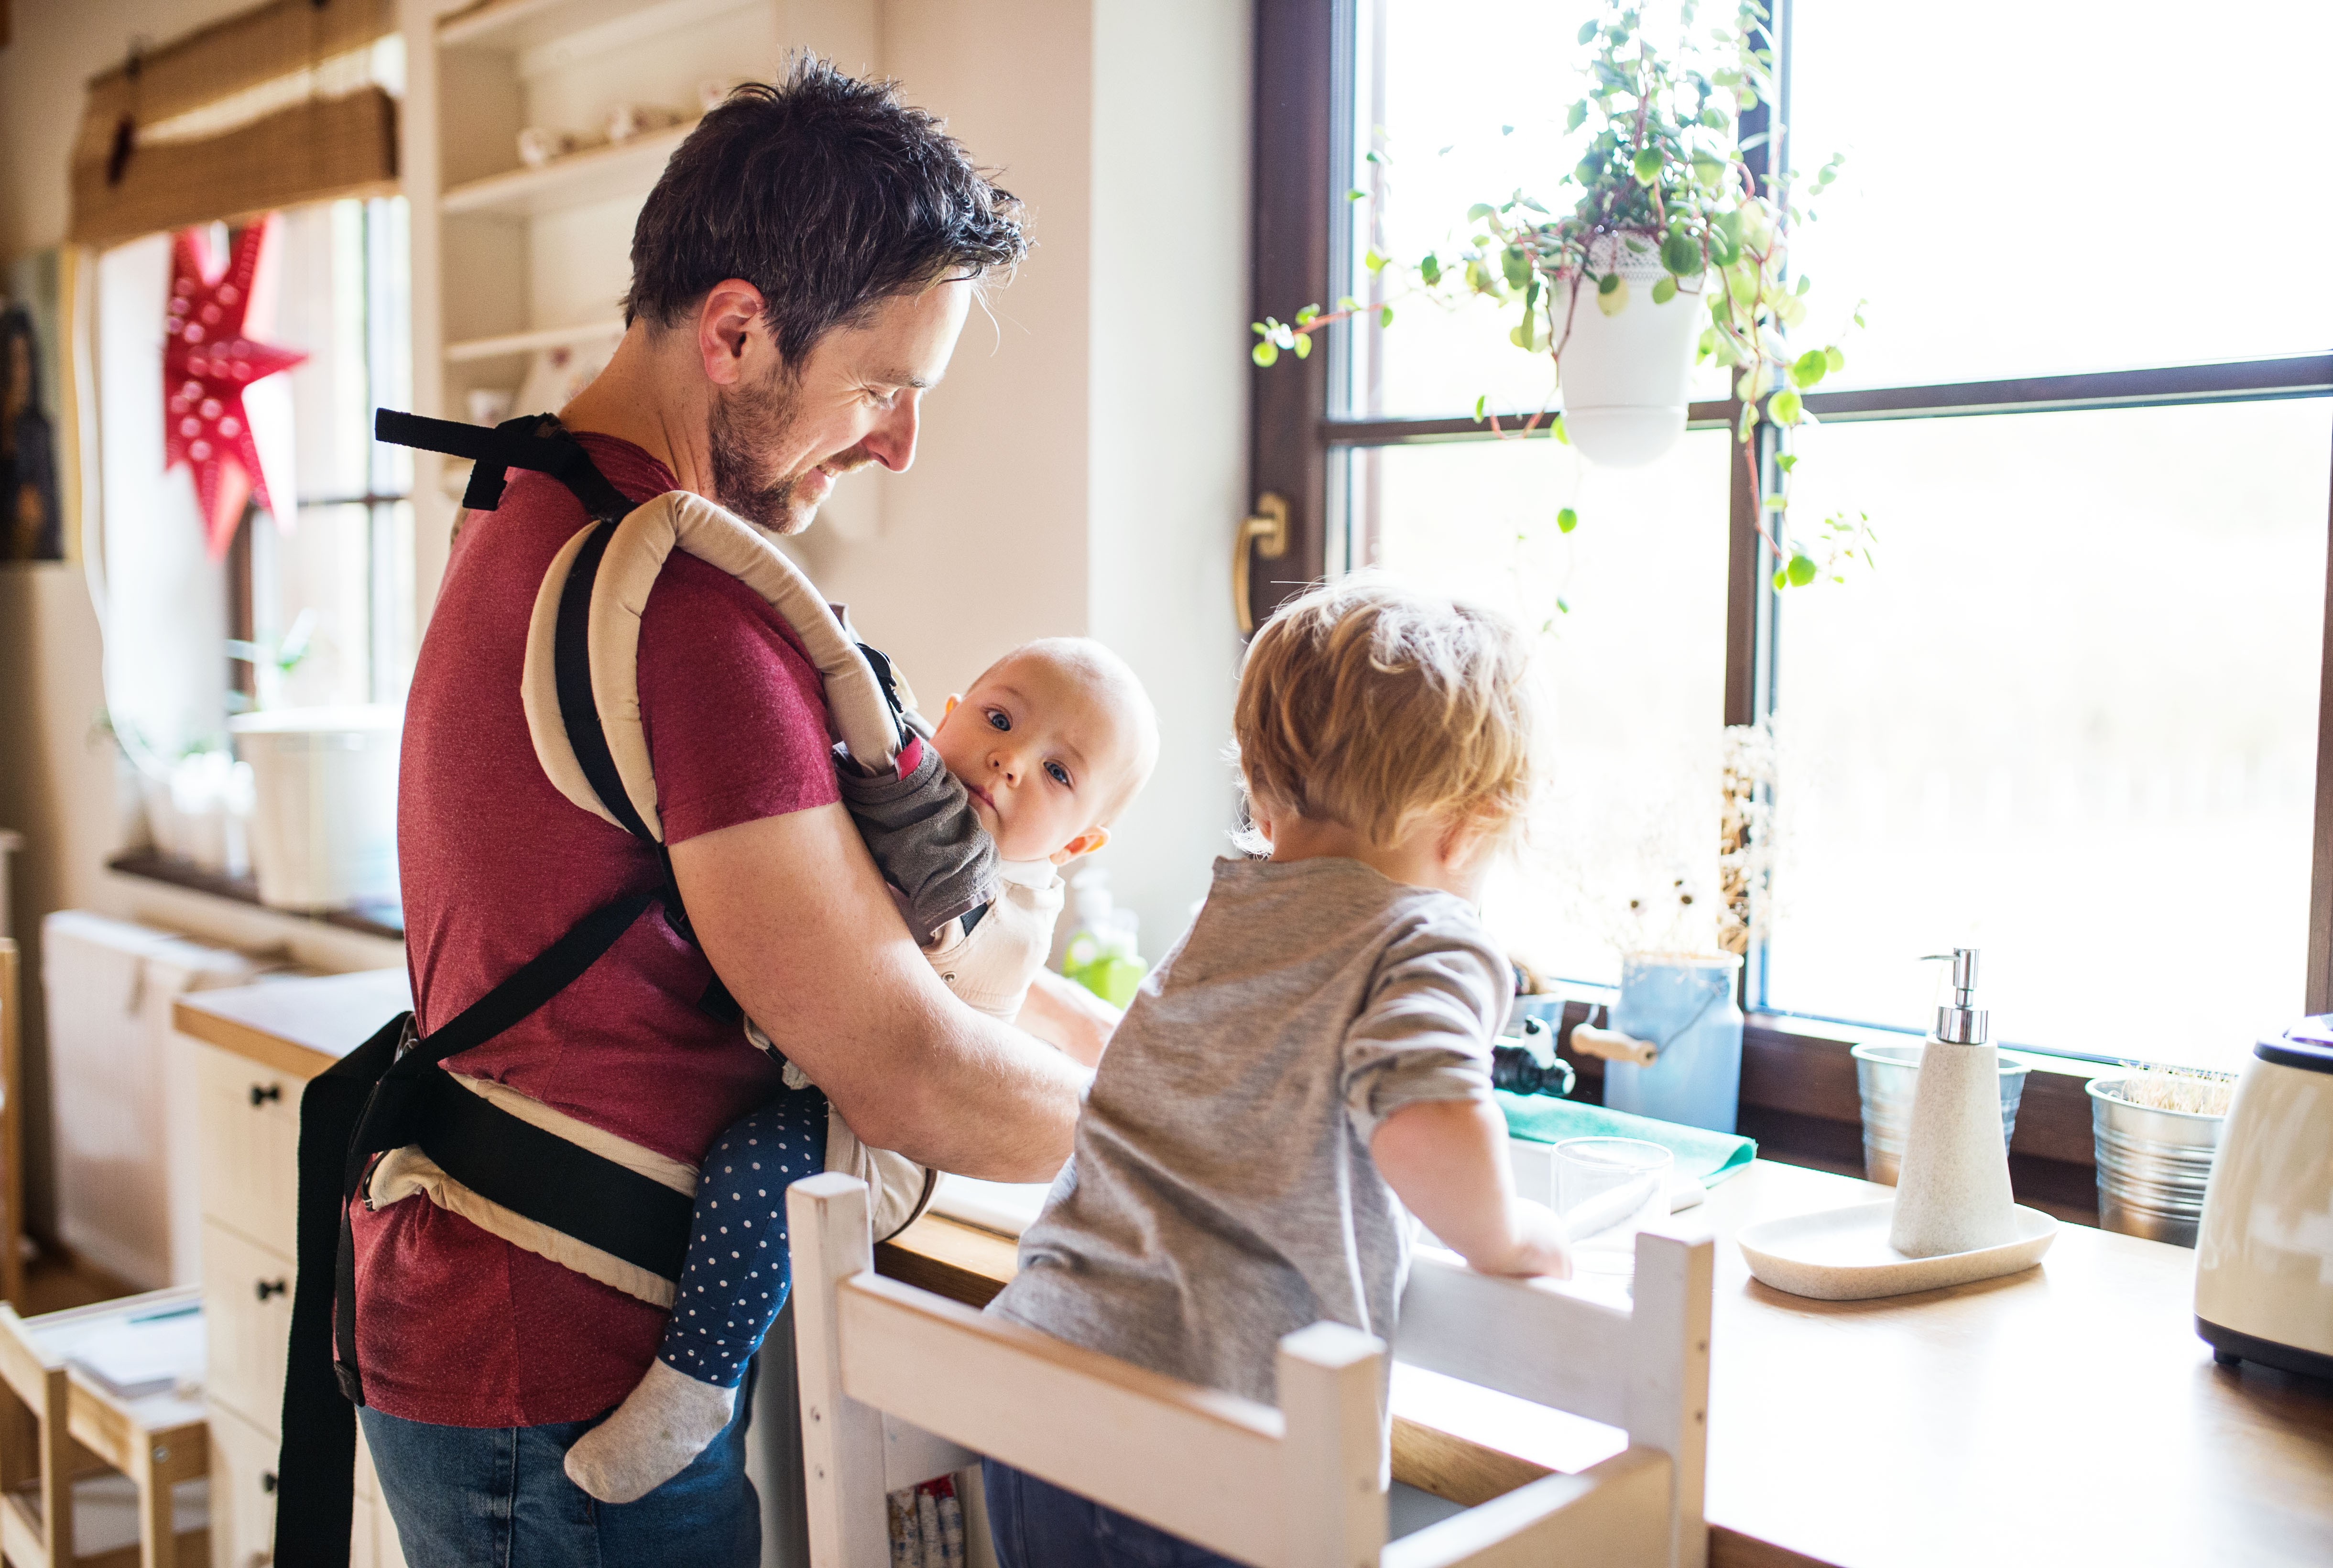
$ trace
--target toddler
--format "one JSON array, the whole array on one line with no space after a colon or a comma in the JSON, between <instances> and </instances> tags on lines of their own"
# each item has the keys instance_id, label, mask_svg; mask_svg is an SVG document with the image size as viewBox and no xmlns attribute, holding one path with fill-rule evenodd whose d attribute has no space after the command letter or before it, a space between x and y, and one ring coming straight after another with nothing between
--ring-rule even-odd
<instances>
[{"instance_id":1,"label":"toddler","mask_svg":"<svg viewBox=\"0 0 2333 1568\"><path fill-rule=\"evenodd\" d=\"M1073 1156L1020 1246L1020 1272L989 1309L1006 1318L1179 1379L1272 1403L1278 1339L1324 1318L1392 1340L1415 1218L1486 1273L1569 1275L1564 1233L1552 1212L1513 1193L1503 1119L1490 1092L1491 1044L1512 999L1512 969L1474 909L1484 871L1522 817L1531 781L1525 641L1501 620L1463 605L1363 582L1317 590L1286 607L1253 639L1238 691L1234 729L1252 821L1270 859L1218 861L1210 894L1187 934L1148 977L1115 1033L1078 1123ZM985 1480L990 1519L1003 1568L1077 1568L1135 1561L1209 1565L1227 1560L991 1460Z\"/></svg>"},{"instance_id":2,"label":"toddler","mask_svg":"<svg viewBox=\"0 0 2333 1568\"><path fill-rule=\"evenodd\" d=\"M1003 1021L1013 1021L1047 953L1063 893L1059 867L1107 843L1109 825L1145 784L1157 757L1156 719L1139 681L1116 655L1087 639L1049 639L1029 644L1003 658L947 706L927 743L955 784L963 821L936 821L927 803L914 806L915 822L888 819L846 775L845 793L894 890L930 887L935 840L950 865L994 863L993 898L917 938L944 981L966 1003ZM729 1424L745 1368L785 1303L789 1284L783 1191L792 1181L830 1167L826 1099L789 1062L786 1092L722 1132L703 1161L687 1255L658 1357L631 1394L568 1451L565 1470L584 1491L607 1503L632 1502L678 1473ZM894 875L891 860L917 864L917 875ZM767 1050L769 1037L749 1022L748 1034ZM958 852L965 841L979 841L976 858Z\"/></svg>"}]
</instances>

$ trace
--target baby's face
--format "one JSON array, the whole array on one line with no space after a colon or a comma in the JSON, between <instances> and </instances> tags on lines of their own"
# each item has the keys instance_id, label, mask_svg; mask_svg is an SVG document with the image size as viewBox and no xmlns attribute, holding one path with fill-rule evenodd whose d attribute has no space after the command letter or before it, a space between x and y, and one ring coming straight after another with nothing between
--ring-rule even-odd
<instances>
[{"instance_id":1,"label":"baby's face","mask_svg":"<svg viewBox=\"0 0 2333 1568\"><path fill-rule=\"evenodd\" d=\"M1007 861L1051 860L1058 864L1099 847L1108 835L1097 824L1121 803L1138 764L1135 727L1111 703L1104 687L1071 663L1024 651L991 667L961 698L952 697L934 740L946 767L967 787L976 817Z\"/></svg>"}]
</instances>

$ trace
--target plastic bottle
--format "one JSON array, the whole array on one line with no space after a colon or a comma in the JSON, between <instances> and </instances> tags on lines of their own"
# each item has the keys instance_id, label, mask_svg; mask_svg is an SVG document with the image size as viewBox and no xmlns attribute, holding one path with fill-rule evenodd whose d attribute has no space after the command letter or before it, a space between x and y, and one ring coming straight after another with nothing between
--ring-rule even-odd
<instances>
[{"instance_id":1,"label":"plastic bottle","mask_svg":"<svg viewBox=\"0 0 2333 1568\"><path fill-rule=\"evenodd\" d=\"M1972 1005L1977 971L1977 949L1955 948L1952 955L1955 1004L1938 1007L1936 1026L1923 1052L1897 1187L1889 1242L1898 1253L1914 1257L1936 1256L2003 1245L2016 1238L2014 1204L2002 1131L1998 1052L1987 1040L1988 1015Z\"/></svg>"},{"instance_id":2,"label":"plastic bottle","mask_svg":"<svg viewBox=\"0 0 2333 1568\"><path fill-rule=\"evenodd\" d=\"M1061 973L1121 1009L1131 1002L1148 967L1138 954L1138 918L1132 910L1117 909L1108 885L1108 871L1099 867L1080 873L1072 881L1073 904L1077 923L1064 952Z\"/></svg>"}]
</instances>

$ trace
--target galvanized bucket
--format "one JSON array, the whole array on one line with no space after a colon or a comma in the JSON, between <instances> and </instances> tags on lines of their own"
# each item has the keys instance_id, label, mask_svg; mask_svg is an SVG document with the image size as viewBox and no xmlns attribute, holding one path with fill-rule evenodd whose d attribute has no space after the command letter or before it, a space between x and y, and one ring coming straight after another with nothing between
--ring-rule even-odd
<instances>
[{"instance_id":1,"label":"galvanized bucket","mask_svg":"<svg viewBox=\"0 0 2333 1568\"><path fill-rule=\"evenodd\" d=\"M1853 1046L1861 1104L1864 1155L1867 1179L1889 1185L1896 1184L1917 1081L1918 1068L1925 1044L1862 1044ZM2011 1140L2028 1069L2027 1064L2003 1054L1999 1068L2004 1147Z\"/></svg>"},{"instance_id":2,"label":"galvanized bucket","mask_svg":"<svg viewBox=\"0 0 2333 1568\"><path fill-rule=\"evenodd\" d=\"M2117 1097L2123 1079L2107 1078L2092 1081L2087 1088L2092 1102L2100 1227L2188 1247L2194 1247L2207 1187L2226 1117L2136 1106Z\"/></svg>"}]
</instances>

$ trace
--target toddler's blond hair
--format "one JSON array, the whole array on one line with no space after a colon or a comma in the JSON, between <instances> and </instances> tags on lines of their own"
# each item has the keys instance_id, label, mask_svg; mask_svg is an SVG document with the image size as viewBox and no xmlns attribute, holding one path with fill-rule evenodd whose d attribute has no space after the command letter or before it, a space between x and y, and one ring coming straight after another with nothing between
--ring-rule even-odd
<instances>
[{"instance_id":1,"label":"toddler's blond hair","mask_svg":"<svg viewBox=\"0 0 2333 1568\"><path fill-rule=\"evenodd\" d=\"M1391 842L1423 820L1463 824L1502 839L1513 836L1528 812L1536 781L1529 642L1505 618L1479 606L1360 579L1316 589L1283 606L1255 635L1243 666L1234 719L1238 757L1249 794L1306 817L1339 822L1378 843Z\"/></svg>"}]
</instances>

